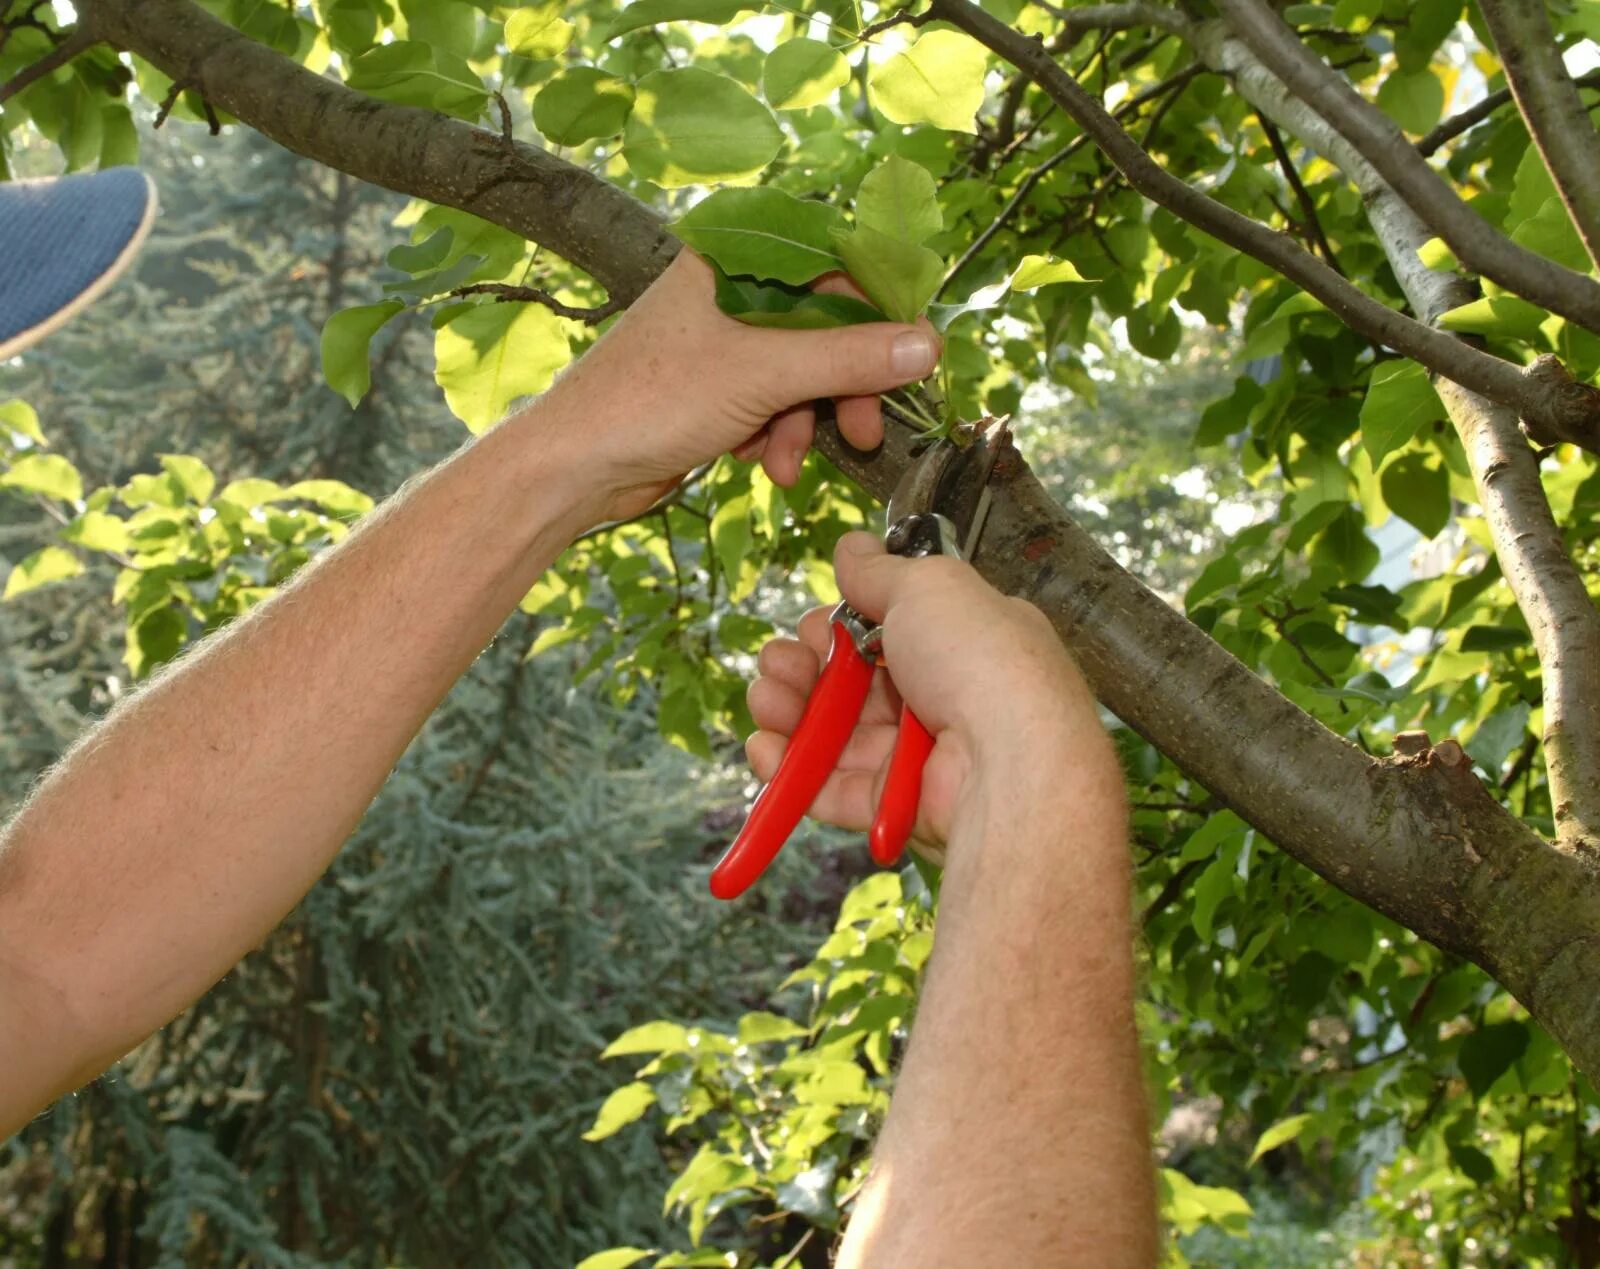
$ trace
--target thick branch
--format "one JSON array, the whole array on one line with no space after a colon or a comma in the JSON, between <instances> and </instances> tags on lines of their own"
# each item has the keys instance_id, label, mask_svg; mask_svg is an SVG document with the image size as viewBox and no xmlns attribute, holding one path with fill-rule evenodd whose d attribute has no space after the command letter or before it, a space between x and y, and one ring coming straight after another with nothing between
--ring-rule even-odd
<instances>
[{"instance_id":1,"label":"thick branch","mask_svg":"<svg viewBox=\"0 0 1600 1269\"><path fill-rule=\"evenodd\" d=\"M1480 8L1492 34L1510 89L1593 262L1600 265L1600 134L1591 122L1577 87L1567 72L1542 0L1480 0Z\"/></svg>"},{"instance_id":2,"label":"thick branch","mask_svg":"<svg viewBox=\"0 0 1600 1269\"><path fill-rule=\"evenodd\" d=\"M1600 283L1512 242L1471 209L1424 160L1392 120L1369 102L1342 76L1305 45L1288 25L1261 0L1216 0L1235 32L1287 86L1332 124L1436 232L1467 268L1518 294L1593 331L1600 332ZM1490 398L1513 404L1474 384Z\"/></svg>"},{"instance_id":3,"label":"thick branch","mask_svg":"<svg viewBox=\"0 0 1600 1269\"><path fill-rule=\"evenodd\" d=\"M0 85L0 104L21 92L30 85L65 65L81 53L100 42L100 38L81 25L76 28L58 45L38 61L24 68L8 81Z\"/></svg>"},{"instance_id":4,"label":"thick branch","mask_svg":"<svg viewBox=\"0 0 1600 1269\"><path fill-rule=\"evenodd\" d=\"M1034 79L1097 143L1136 190L1222 241L1258 259L1310 293L1354 331L1529 417L1535 417L1591 437L1590 447L1600 451L1600 392L1571 384L1571 391L1552 392L1550 384L1524 374L1522 369L1397 312L1364 293L1293 240L1217 202L1164 170L1100 105L1054 62L1039 42L1017 32L965 0L932 0L932 11L974 37Z\"/></svg>"},{"instance_id":5,"label":"thick branch","mask_svg":"<svg viewBox=\"0 0 1600 1269\"><path fill-rule=\"evenodd\" d=\"M1089 682L1110 707L1285 850L1354 896L1443 946L1473 958L1519 997L1591 1077L1600 1076L1600 918L1600 895L1585 861L1555 852L1488 797L1469 774L1428 754L1405 760L1372 760L1315 722L1117 566L1054 502L1013 453L996 470L982 569L998 586L1038 602L1079 657ZM581 170L519 145L516 158L532 175L519 185L520 200L484 195L485 175L502 172L500 138L416 110L370 101L310 74L271 50L251 45L183 0L140 0L136 23L127 0L84 0L116 25L117 39L175 77L198 60L207 90L244 122L339 170L488 217L559 250L621 297L638 296L675 249L654 212ZM825 428L820 444L848 475L877 496L886 497L911 459L912 429L895 425L881 450L862 456ZM568 224L566 218L600 215L598 223Z\"/></svg>"},{"instance_id":6,"label":"thick branch","mask_svg":"<svg viewBox=\"0 0 1600 1269\"><path fill-rule=\"evenodd\" d=\"M508 146L500 136L429 110L381 103L307 70L225 24L189 0L82 0L78 9L98 37L142 56L175 80L184 80L208 101L291 150L376 185L465 210L510 229L591 271L613 300L631 302L679 246L660 221L619 188L534 146L518 143Z\"/></svg>"}]
</instances>

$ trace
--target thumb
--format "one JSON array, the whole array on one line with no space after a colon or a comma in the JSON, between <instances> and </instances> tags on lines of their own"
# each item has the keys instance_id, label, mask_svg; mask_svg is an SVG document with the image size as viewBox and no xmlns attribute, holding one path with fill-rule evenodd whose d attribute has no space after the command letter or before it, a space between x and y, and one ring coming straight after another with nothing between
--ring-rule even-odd
<instances>
[{"instance_id":1,"label":"thumb","mask_svg":"<svg viewBox=\"0 0 1600 1269\"><path fill-rule=\"evenodd\" d=\"M924 321L914 325L878 322L807 332L772 332L785 341L767 365L783 368L785 394L790 403L815 399L876 394L929 376L936 368L942 345L930 324Z\"/></svg>"},{"instance_id":2,"label":"thumb","mask_svg":"<svg viewBox=\"0 0 1600 1269\"><path fill-rule=\"evenodd\" d=\"M839 540L835 554L836 580L843 598L855 609L874 621L882 621L893 604L902 596L912 560L889 554L881 540L874 535L863 531L848 533Z\"/></svg>"}]
</instances>

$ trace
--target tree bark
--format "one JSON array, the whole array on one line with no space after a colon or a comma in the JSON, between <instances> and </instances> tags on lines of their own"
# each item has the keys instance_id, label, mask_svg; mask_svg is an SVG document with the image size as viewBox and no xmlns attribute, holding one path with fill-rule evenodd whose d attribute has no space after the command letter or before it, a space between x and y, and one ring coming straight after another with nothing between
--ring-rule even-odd
<instances>
[{"instance_id":1,"label":"tree bark","mask_svg":"<svg viewBox=\"0 0 1600 1269\"><path fill-rule=\"evenodd\" d=\"M1493 973L1556 1036L1583 1072L1600 1074L1600 891L1588 861L1556 851L1488 797L1453 742L1407 757L1372 759L1317 723L1124 571L1057 506L1013 451L997 466L980 570L1002 590L1028 597L1047 613L1106 705L1284 850L1357 899ZM478 214L549 247L601 280L615 300L640 294L677 248L658 216L615 187L528 145L507 148L499 137L429 112L377 102L316 76L215 20L188 0L84 0L82 11L100 36L141 55L172 77L185 77L219 106L287 147L362 179ZM911 430L893 425L883 448L858 455L827 429L819 443L849 477L884 499L910 460Z\"/></svg>"}]
</instances>

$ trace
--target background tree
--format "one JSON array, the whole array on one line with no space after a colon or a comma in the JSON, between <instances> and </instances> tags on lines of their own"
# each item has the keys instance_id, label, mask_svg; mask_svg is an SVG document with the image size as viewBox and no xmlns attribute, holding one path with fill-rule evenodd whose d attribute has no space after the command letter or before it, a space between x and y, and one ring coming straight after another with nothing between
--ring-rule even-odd
<instances>
[{"instance_id":1,"label":"background tree","mask_svg":"<svg viewBox=\"0 0 1600 1269\"><path fill-rule=\"evenodd\" d=\"M1595 278L1593 76L1567 72L1596 34L1594 8L1342 0L1336 5L1033 5L934 0L925 8L679 2L479 8L460 0L201 9L187 0L86 0L74 20L13 0L0 65L8 126L37 129L77 165L127 156L127 82L164 111L244 124L327 167L414 196L389 302L339 317L323 334L329 378L354 400L366 390L366 336L411 308L432 314L439 384L466 423L484 427L516 396L538 390L672 254L663 223L712 183L748 180L842 204L880 157L913 159L936 179L943 300L987 304L950 325L945 396L954 413L1019 410L1030 384L1057 383L1083 399L1126 348L1159 363L1180 353L1187 323L1235 329L1249 366L1193 433L1201 492L1277 510L1189 535L1211 556L1197 573L1145 557L1184 590L1186 620L1120 568L1017 461L1001 465L981 568L1049 614L1117 722L1138 796L1136 831L1150 951L1154 1082L1167 1092L1215 1094L1235 1132L1324 1149L1335 1182L1361 1189L1384 1164L1382 1217L1395 1229L1485 1256L1594 1258L1590 1140L1600 1043L1595 843L1600 830L1600 617L1593 604L1600 290ZM801 574L825 597L820 557L905 466L912 430L900 427L874 457L823 440L844 479L816 464L794 493L722 464L654 516L586 541L528 600L552 624L536 649L576 639L623 695L649 685L663 732L701 753L740 718L738 666L782 609L762 577ZM795 1207L779 1188L821 1163L788 1154L756 1168L753 1188L710 1172L719 1208ZM1412 578L1382 574L1370 531L1397 517L1431 541ZM1169 1173L1169 1208L1178 1227L1243 1215ZM845 1202L862 1161L837 1146L853 1104L829 1112L830 1200ZM869 1025L831 1040L866 1053Z\"/></svg>"}]
</instances>

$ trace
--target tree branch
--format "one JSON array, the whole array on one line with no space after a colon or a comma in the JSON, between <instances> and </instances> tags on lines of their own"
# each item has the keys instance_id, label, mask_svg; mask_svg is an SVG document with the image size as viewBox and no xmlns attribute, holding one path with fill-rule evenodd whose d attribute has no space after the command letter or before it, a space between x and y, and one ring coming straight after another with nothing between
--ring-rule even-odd
<instances>
[{"instance_id":1,"label":"tree branch","mask_svg":"<svg viewBox=\"0 0 1600 1269\"><path fill-rule=\"evenodd\" d=\"M1307 232L1313 237L1328 265L1342 276L1347 276L1338 263L1318 217L1315 205L1277 129L1266 116L1258 113L1257 117L1282 172L1295 195L1305 218Z\"/></svg>"},{"instance_id":2,"label":"tree branch","mask_svg":"<svg viewBox=\"0 0 1600 1269\"><path fill-rule=\"evenodd\" d=\"M1590 121L1578 88L1566 71L1543 1L1480 0L1480 7L1494 41L1511 92L1592 260L1600 266L1600 133Z\"/></svg>"},{"instance_id":3,"label":"tree branch","mask_svg":"<svg viewBox=\"0 0 1600 1269\"><path fill-rule=\"evenodd\" d=\"M33 83L59 69L81 53L101 42L101 38L90 31L85 24L80 24L58 45L38 61L22 69L8 81L0 85L0 104L21 92Z\"/></svg>"},{"instance_id":4,"label":"tree branch","mask_svg":"<svg viewBox=\"0 0 1600 1269\"><path fill-rule=\"evenodd\" d=\"M1497 557L1532 633L1545 680L1546 754L1553 800L1566 808L1558 818L1558 842L1576 852L1600 845L1600 613L1589 600L1582 578L1566 550L1539 478L1537 459L1520 436L1515 413L1441 375L1434 382L1469 455ZM1258 109L1344 171L1362 193L1369 220L1412 307L1427 322L1473 298L1473 285L1460 275L1427 269L1417 252L1431 234L1410 207L1342 133L1300 98L1219 22L1196 28L1194 45L1206 64L1231 75L1237 90ZM1557 390L1572 386L1563 368L1553 358L1537 360L1526 374L1548 376Z\"/></svg>"},{"instance_id":5,"label":"tree branch","mask_svg":"<svg viewBox=\"0 0 1600 1269\"><path fill-rule=\"evenodd\" d=\"M1367 295L1289 238L1214 200L1162 169L1101 106L1052 60L1041 44L998 21L966 0L933 0L932 9L1028 74L1071 116L1109 157L1136 190L1225 243L1262 261L1313 295L1349 327L1375 343L1388 347L1549 427L1589 437L1589 447L1600 452L1600 390L1571 383L1556 391L1549 382L1525 375L1522 369L1396 311Z\"/></svg>"},{"instance_id":6,"label":"tree branch","mask_svg":"<svg viewBox=\"0 0 1600 1269\"><path fill-rule=\"evenodd\" d=\"M447 293L455 298L479 294L494 295L498 302L528 302L539 303L560 317L593 325L622 310L625 306L615 299L597 307L577 307L568 305L558 300L548 291L541 288L500 283L477 283L460 287Z\"/></svg>"},{"instance_id":7,"label":"tree branch","mask_svg":"<svg viewBox=\"0 0 1600 1269\"><path fill-rule=\"evenodd\" d=\"M1030 598L1048 615L1109 707L1280 847L1349 894L1443 947L1472 958L1516 994L1592 1079L1600 1070L1600 891L1591 868L1579 858L1555 852L1489 797L1469 772L1427 754L1404 760L1369 758L1315 722L1119 567L1059 508L1012 450L995 471L981 570L1002 590ZM249 125L334 168L485 217L545 244L601 280L613 297L636 298L677 249L656 214L598 178L519 143L512 168L497 137L424 111L366 99L233 32L186 0L83 0L108 23L107 35L175 76L195 60L216 103ZM882 500L910 463L917 433L896 422L879 451L863 455L844 444L833 427L822 428L818 444L846 475ZM515 197L484 182L508 173ZM975 444L964 461L982 462Z\"/></svg>"},{"instance_id":8,"label":"tree branch","mask_svg":"<svg viewBox=\"0 0 1600 1269\"><path fill-rule=\"evenodd\" d=\"M1369 102L1343 77L1307 47L1263 0L1216 0L1232 29L1288 87L1336 128L1432 229L1441 236L1464 266L1551 311L1600 334L1600 283L1513 242L1472 210L1424 160L1392 120ZM1497 400L1505 400L1479 385L1472 385Z\"/></svg>"},{"instance_id":9,"label":"tree branch","mask_svg":"<svg viewBox=\"0 0 1600 1269\"><path fill-rule=\"evenodd\" d=\"M376 185L468 211L534 241L591 272L615 301L631 302L679 249L662 222L614 184L523 142L507 147L499 135L429 110L378 102L310 71L216 19L190 0L82 0L78 8L98 37L144 57L173 79L187 79L208 101L291 150Z\"/></svg>"},{"instance_id":10,"label":"tree branch","mask_svg":"<svg viewBox=\"0 0 1600 1269\"><path fill-rule=\"evenodd\" d=\"M1415 148L1422 157L1429 157L1453 139L1485 120L1499 108L1512 100L1512 94L1508 87L1489 94L1476 104L1444 120L1417 142ZM1600 87L1600 69L1578 77L1574 82L1578 88Z\"/></svg>"}]
</instances>

